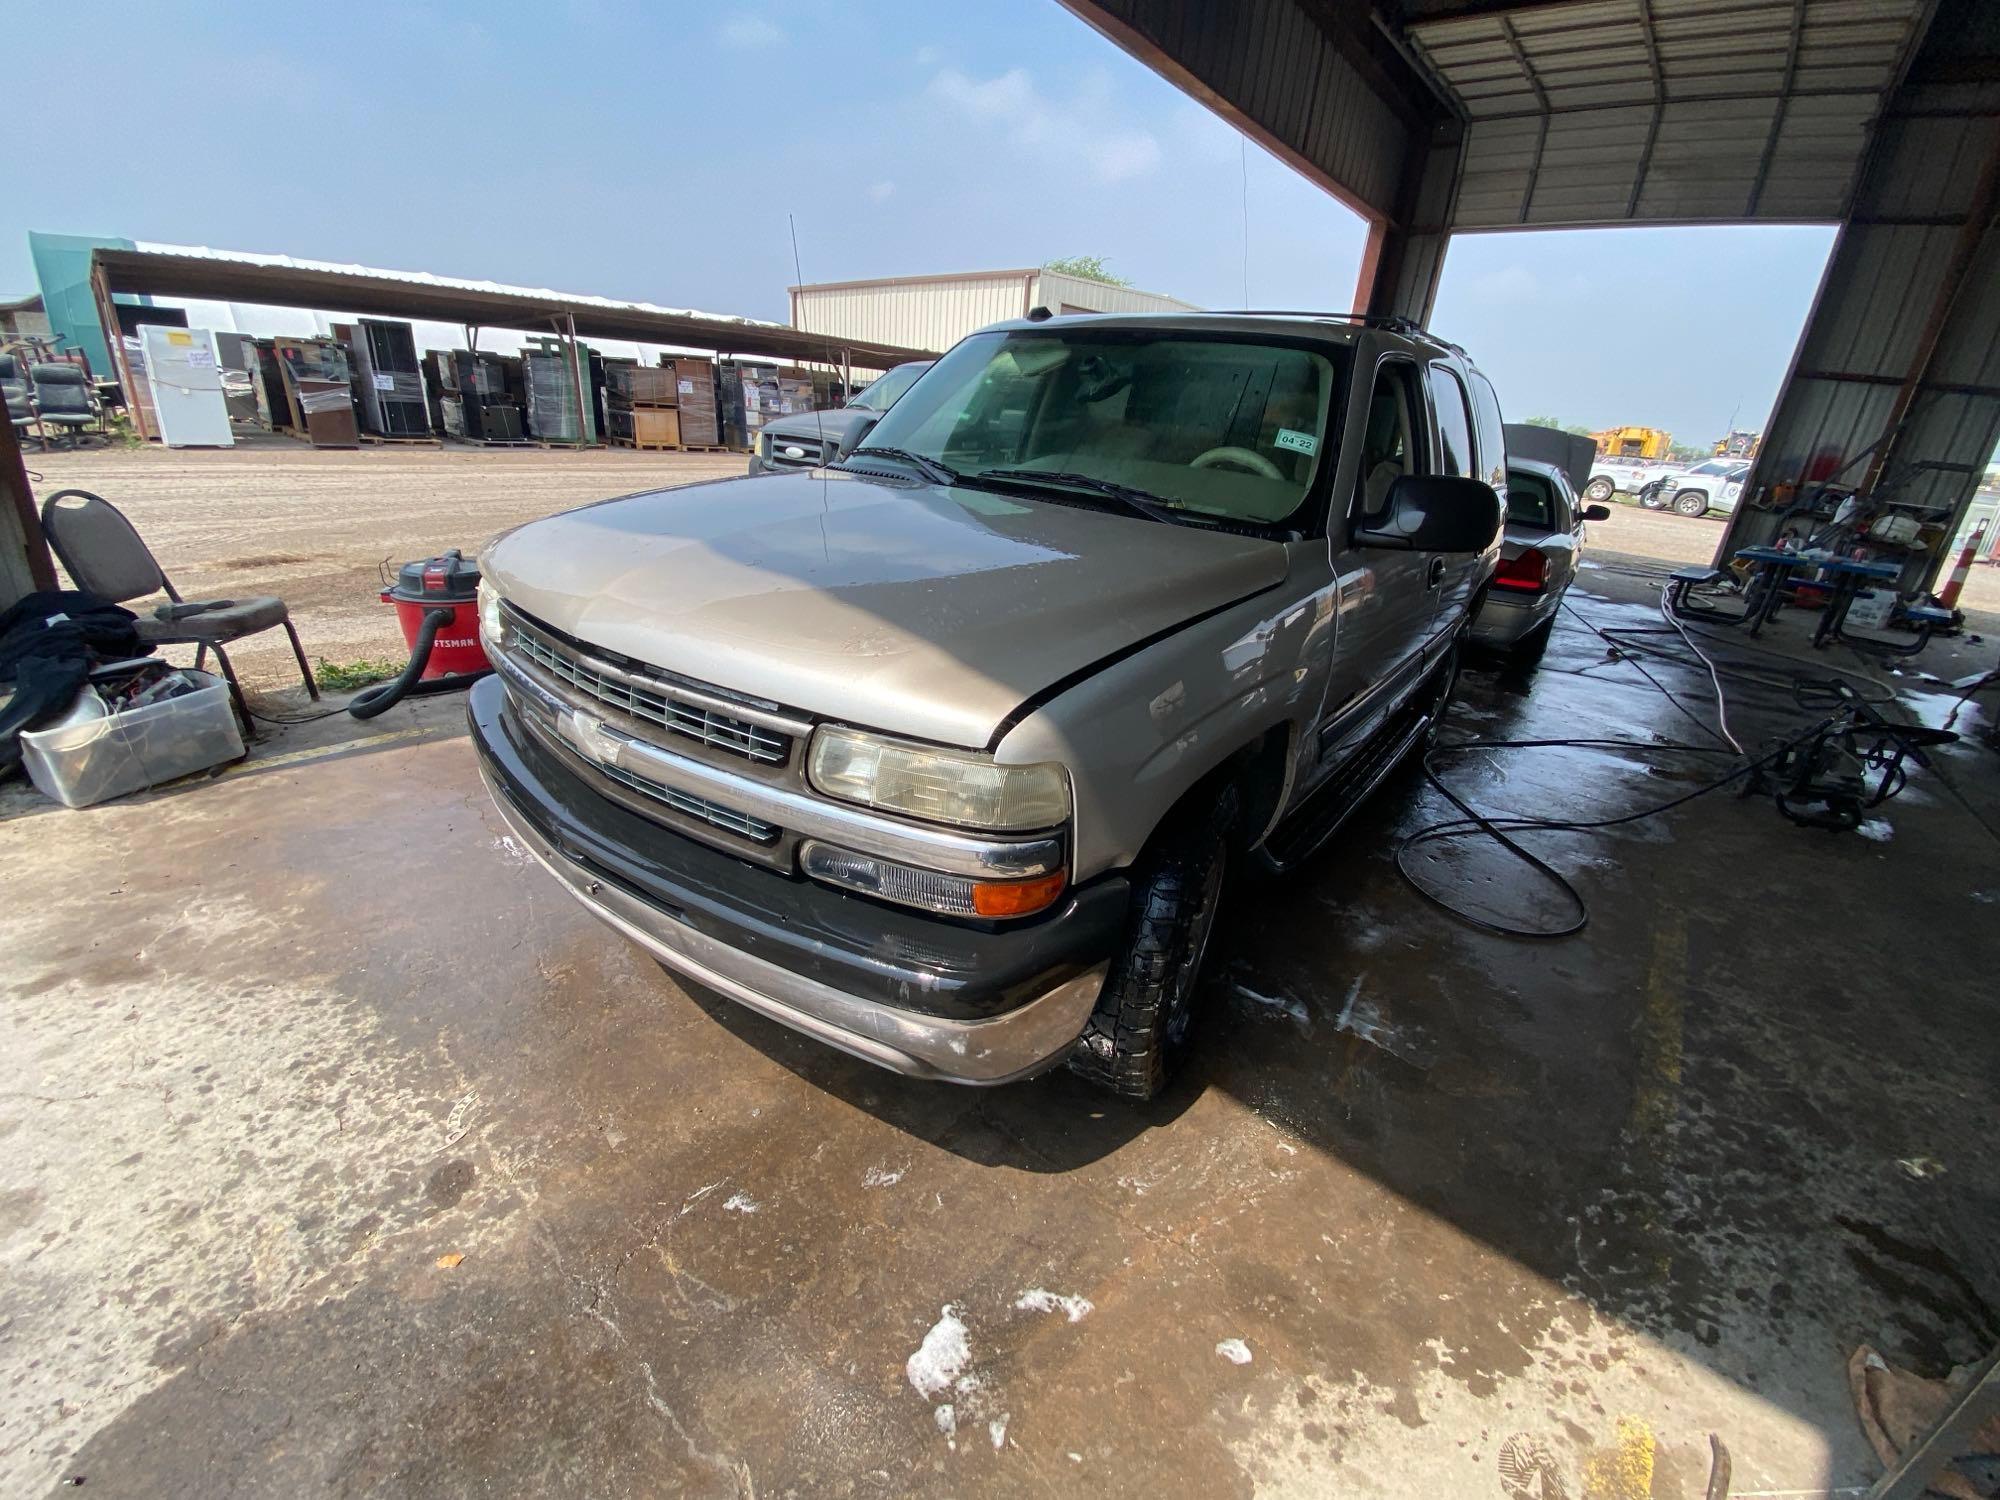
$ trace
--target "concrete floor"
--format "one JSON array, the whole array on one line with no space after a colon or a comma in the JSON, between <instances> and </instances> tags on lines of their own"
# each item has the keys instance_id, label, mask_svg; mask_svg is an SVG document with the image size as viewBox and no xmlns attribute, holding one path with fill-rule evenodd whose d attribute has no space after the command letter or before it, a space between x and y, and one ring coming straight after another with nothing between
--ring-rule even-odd
<instances>
[{"instance_id":1,"label":"concrete floor","mask_svg":"<svg viewBox=\"0 0 2000 1500\"><path fill-rule=\"evenodd\" d=\"M1920 776L1866 837L1807 832L1725 792L1606 836L1537 839L1588 896L1588 930L1554 945L1485 937L1420 901L1393 872L1392 839L1448 810L1406 777L1301 876L1237 896L1216 943L1205 1053L1171 1096L1142 1111L1100 1100L1062 1075L983 1094L904 1081L827 1052L667 977L578 908L500 834L449 702L288 732L218 779L73 814L12 791L0 800L0 1492L109 1495L985 1495L1700 1496L1713 1432L1732 1450L1737 1496L1855 1494L1877 1471L1852 1418L1843 1362L1860 1341L1934 1372L2000 1339L1993 973L2000 969L1997 846L1935 777ZM1569 618L1535 679L1468 675L1452 733L1498 737L1701 734ZM1696 774L1597 750L1469 756L1452 777L1485 807L1611 815L1687 790ZM1491 850L1453 851L1432 872L1520 917L1547 905ZM1646 623L1653 583L1603 565L1573 598L1598 623ZM1943 757L1954 785L2000 825L1994 755L1968 744ZM1748 743L1796 717L1744 686L1731 716ZM1700 706L1690 671L1654 668Z\"/></svg>"}]
</instances>

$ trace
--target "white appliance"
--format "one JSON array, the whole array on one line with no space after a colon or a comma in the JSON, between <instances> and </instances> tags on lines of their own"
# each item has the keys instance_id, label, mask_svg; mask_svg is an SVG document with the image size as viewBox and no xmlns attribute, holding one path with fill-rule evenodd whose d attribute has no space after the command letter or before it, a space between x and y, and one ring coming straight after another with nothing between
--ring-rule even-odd
<instances>
[{"instance_id":1,"label":"white appliance","mask_svg":"<svg viewBox=\"0 0 2000 1500\"><path fill-rule=\"evenodd\" d=\"M212 331L145 324L139 330L154 410L163 444L168 447L233 447L233 433L221 381L214 336Z\"/></svg>"}]
</instances>

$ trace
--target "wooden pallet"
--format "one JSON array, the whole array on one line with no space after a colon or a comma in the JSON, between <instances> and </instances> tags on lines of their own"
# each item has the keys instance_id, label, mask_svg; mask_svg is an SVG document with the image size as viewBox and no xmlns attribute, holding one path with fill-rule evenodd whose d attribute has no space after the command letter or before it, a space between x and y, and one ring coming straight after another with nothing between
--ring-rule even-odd
<instances>
[{"instance_id":1,"label":"wooden pallet","mask_svg":"<svg viewBox=\"0 0 2000 1500\"><path fill-rule=\"evenodd\" d=\"M717 453L748 452L749 450L732 449L726 445L718 444L682 444L680 450L692 453Z\"/></svg>"},{"instance_id":2,"label":"wooden pallet","mask_svg":"<svg viewBox=\"0 0 2000 1500\"><path fill-rule=\"evenodd\" d=\"M518 448L523 449L544 448L549 445L531 440L489 440L458 436L454 436L449 440L456 444L471 446L494 448Z\"/></svg>"},{"instance_id":3,"label":"wooden pallet","mask_svg":"<svg viewBox=\"0 0 2000 1500\"><path fill-rule=\"evenodd\" d=\"M643 443L634 439L615 436L610 436L606 440L611 446L640 451L669 451L673 452L688 451L682 444Z\"/></svg>"},{"instance_id":4,"label":"wooden pallet","mask_svg":"<svg viewBox=\"0 0 2000 1500\"><path fill-rule=\"evenodd\" d=\"M434 447L441 447L441 440L435 436L428 437L359 433L359 441L364 444L389 445L408 445Z\"/></svg>"}]
</instances>

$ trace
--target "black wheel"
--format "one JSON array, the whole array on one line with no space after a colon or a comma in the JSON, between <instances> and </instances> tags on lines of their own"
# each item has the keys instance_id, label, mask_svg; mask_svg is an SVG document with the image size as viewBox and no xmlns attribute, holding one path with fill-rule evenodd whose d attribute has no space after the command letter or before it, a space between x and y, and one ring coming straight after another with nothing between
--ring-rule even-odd
<instances>
[{"instance_id":1,"label":"black wheel","mask_svg":"<svg viewBox=\"0 0 2000 1500\"><path fill-rule=\"evenodd\" d=\"M1434 747L1438 741L1455 695L1461 661L1464 654L1463 634L1454 642L1447 657L1434 672L1432 681L1423 691L1429 695L1424 709L1428 715L1428 722L1417 744L1418 753L1423 753Z\"/></svg>"},{"instance_id":2,"label":"black wheel","mask_svg":"<svg viewBox=\"0 0 2000 1500\"><path fill-rule=\"evenodd\" d=\"M1150 1100L1166 1085L1188 1055L1196 1028L1199 977L1223 889L1229 836L1241 802L1235 788L1226 789L1220 796L1192 799L1157 836L1135 869L1125 945L1112 962L1103 991L1070 1060L1071 1069L1101 1087L1134 1100Z\"/></svg>"},{"instance_id":3,"label":"black wheel","mask_svg":"<svg viewBox=\"0 0 2000 1500\"><path fill-rule=\"evenodd\" d=\"M1607 503L1615 492L1615 485L1609 478L1601 476L1590 480L1584 491L1584 495L1587 500L1596 503Z\"/></svg>"},{"instance_id":4,"label":"black wheel","mask_svg":"<svg viewBox=\"0 0 2000 1500\"><path fill-rule=\"evenodd\" d=\"M1556 623L1555 615L1548 619L1517 641L1508 651L1508 660L1511 665L1521 668L1531 669L1538 664L1546 652Z\"/></svg>"},{"instance_id":5,"label":"black wheel","mask_svg":"<svg viewBox=\"0 0 2000 1500\"><path fill-rule=\"evenodd\" d=\"M1689 517L1698 517L1705 514L1709 508L1709 498L1706 492L1696 490L1676 491L1671 501L1671 508L1678 514Z\"/></svg>"}]
</instances>

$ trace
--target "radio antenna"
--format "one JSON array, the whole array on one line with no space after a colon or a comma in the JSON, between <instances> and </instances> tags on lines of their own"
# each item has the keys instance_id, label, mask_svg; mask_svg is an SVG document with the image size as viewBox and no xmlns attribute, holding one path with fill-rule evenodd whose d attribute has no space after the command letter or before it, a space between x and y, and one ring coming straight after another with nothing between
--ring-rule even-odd
<instances>
[{"instance_id":1,"label":"radio antenna","mask_svg":"<svg viewBox=\"0 0 2000 1500\"><path fill-rule=\"evenodd\" d=\"M792 214L788 212L787 219L795 270L795 283L802 291L805 285L800 264L795 221ZM813 400L816 432L820 448L820 464L815 467L823 467L827 459L823 419L814 395ZM794 310L799 331L804 332L804 300L794 299Z\"/></svg>"}]
</instances>

